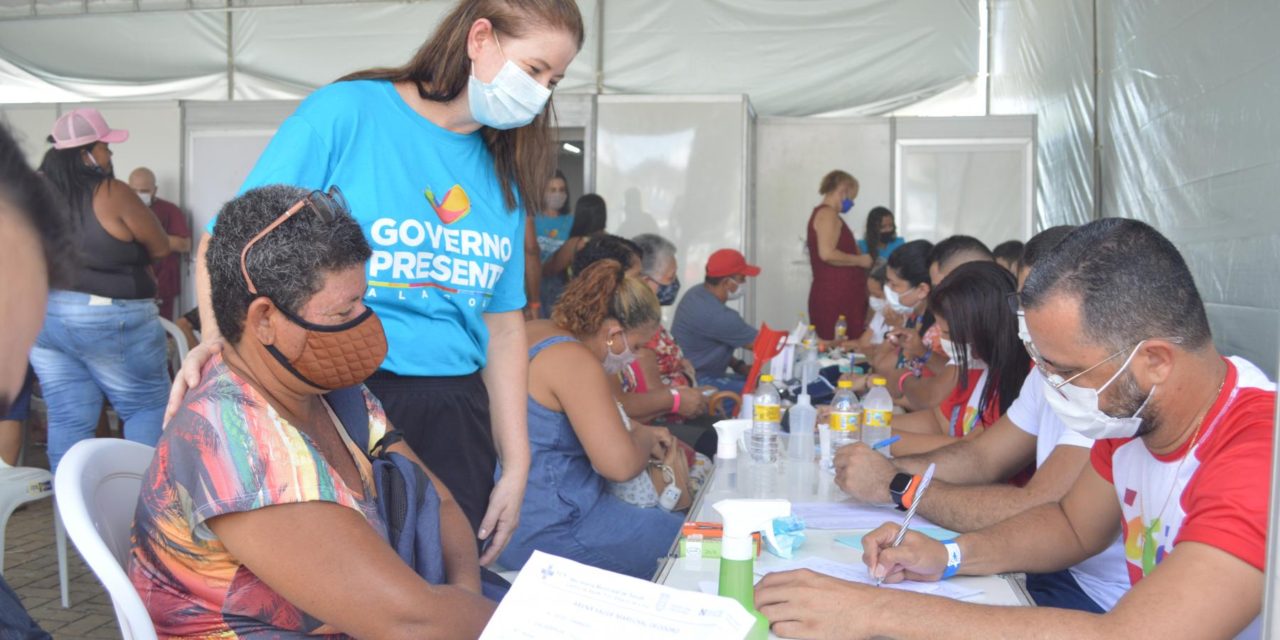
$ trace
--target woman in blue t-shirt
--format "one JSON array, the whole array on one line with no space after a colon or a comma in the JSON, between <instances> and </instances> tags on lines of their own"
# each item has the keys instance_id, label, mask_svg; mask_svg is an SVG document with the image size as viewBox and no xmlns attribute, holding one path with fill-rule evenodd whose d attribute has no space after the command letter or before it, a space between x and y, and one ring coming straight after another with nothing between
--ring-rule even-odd
<instances>
[{"instance_id":1,"label":"woman in blue t-shirt","mask_svg":"<svg viewBox=\"0 0 1280 640\"><path fill-rule=\"evenodd\" d=\"M583 21L574 0L520 3L509 0L467 0L454 7L412 59L402 66L354 73L316 91L279 128L241 190L277 182L321 190L338 185L372 245L364 302L381 317L389 344L388 356L368 384L413 449L453 493L480 539L489 543L480 561L485 565L498 556L517 524L530 462L525 405L527 390L524 321L525 219L539 209L551 162L550 95L583 43ZM197 281L205 344L192 352L174 396L199 379L199 366L221 343L212 316L204 257L208 236L201 241ZM493 476L500 457L505 472L496 484Z\"/></svg>"},{"instance_id":2,"label":"woman in blue t-shirt","mask_svg":"<svg viewBox=\"0 0 1280 640\"><path fill-rule=\"evenodd\" d=\"M575 218L569 207L570 194L565 176L559 169L548 182L544 194L543 209L533 217L538 253L538 264L526 269L526 283L537 282L537 291L529 291L531 304L536 309L529 319L549 318L550 308L563 290L565 285L563 274L548 276L543 275L541 268L569 239ZM542 277L531 277L533 273Z\"/></svg>"}]
</instances>

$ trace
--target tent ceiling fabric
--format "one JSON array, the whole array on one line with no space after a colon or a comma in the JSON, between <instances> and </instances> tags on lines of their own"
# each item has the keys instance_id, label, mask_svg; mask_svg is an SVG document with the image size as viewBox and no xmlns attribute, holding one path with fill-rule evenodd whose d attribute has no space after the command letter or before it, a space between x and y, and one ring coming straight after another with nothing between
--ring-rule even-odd
<instances>
[{"instance_id":1,"label":"tent ceiling fabric","mask_svg":"<svg viewBox=\"0 0 1280 640\"><path fill-rule=\"evenodd\" d=\"M596 93L599 44L597 11L603 5L603 84L605 93L656 94L748 94L762 115L804 115L853 110L884 112L952 87L977 73L979 29L978 0L893 1L889 0L664 0L578 0L589 30L585 45L558 91L566 93ZM182 0L0 0L0 102L137 99L266 99L303 97L312 89L358 69L403 63L420 45L454 1L430 0L413 2L302 0L230 0Z\"/></svg>"}]
</instances>

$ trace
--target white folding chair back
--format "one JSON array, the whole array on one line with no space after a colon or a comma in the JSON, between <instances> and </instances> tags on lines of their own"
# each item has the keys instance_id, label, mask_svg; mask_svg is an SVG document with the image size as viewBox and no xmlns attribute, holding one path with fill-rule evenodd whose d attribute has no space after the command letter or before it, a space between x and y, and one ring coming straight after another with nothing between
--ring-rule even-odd
<instances>
[{"instance_id":1,"label":"white folding chair back","mask_svg":"<svg viewBox=\"0 0 1280 640\"><path fill-rule=\"evenodd\" d=\"M0 573L3 573L5 540L5 533L10 516L22 504L53 497L53 475L45 469L26 467L12 467L0 459ZM55 513L54 521L55 529L55 540L59 574L62 606L66 608L70 606L66 546L66 538L61 521Z\"/></svg>"},{"instance_id":2,"label":"white folding chair back","mask_svg":"<svg viewBox=\"0 0 1280 640\"><path fill-rule=\"evenodd\" d=\"M182 330L170 320L161 317L159 320L163 328L174 341L176 347L171 355L169 364L170 370L176 376L177 372L180 371L182 363L190 349L186 336Z\"/></svg>"},{"instance_id":3,"label":"white folding chair back","mask_svg":"<svg viewBox=\"0 0 1280 640\"><path fill-rule=\"evenodd\" d=\"M103 438L81 441L72 447L60 462L55 482L58 509L67 532L82 556L110 594L124 640L156 640L155 630L141 599L125 572L131 548L130 531L143 477L154 454L154 447L119 439Z\"/></svg>"}]
</instances>

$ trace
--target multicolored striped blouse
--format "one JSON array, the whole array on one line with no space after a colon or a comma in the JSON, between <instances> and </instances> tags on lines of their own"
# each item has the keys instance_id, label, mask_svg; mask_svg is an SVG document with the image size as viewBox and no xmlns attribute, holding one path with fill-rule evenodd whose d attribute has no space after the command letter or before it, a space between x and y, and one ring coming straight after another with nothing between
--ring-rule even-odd
<instances>
[{"instance_id":1,"label":"multicolored striped blouse","mask_svg":"<svg viewBox=\"0 0 1280 640\"><path fill-rule=\"evenodd\" d=\"M128 574L149 612L159 637L207 638L322 637L335 631L285 600L230 554L205 523L212 517L284 504L318 501L333 502L359 511L384 538L386 532L373 500L363 500L347 486L309 438L281 417L255 389L228 368L220 356L214 356L205 367L201 384L186 395L184 406L165 429L143 482L135 516ZM365 389L371 442L377 442L389 428L381 404ZM339 430L360 471L363 496L373 497L371 467L361 449Z\"/></svg>"}]
</instances>

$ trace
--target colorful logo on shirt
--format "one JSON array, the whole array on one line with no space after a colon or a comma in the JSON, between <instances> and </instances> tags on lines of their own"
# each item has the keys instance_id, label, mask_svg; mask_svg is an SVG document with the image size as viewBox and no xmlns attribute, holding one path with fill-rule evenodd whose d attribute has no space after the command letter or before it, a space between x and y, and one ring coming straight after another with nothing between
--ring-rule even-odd
<instances>
[{"instance_id":1,"label":"colorful logo on shirt","mask_svg":"<svg viewBox=\"0 0 1280 640\"><path fill-rule=\"evenodd\" d=\"M443 200L437 201L431 188L426 188L424 194L432 208L443 223L449 225L467 216L471 210L470 198L460 185L456 184L445 193Z\"/></svg>"},{"instance_id":2,"label":"colorful logo on shirt","mask_svg":"<svg viewBox=\"0 0 1280 640\"><path fill-rule=\"evenodd\" d=\"M553 229L547 234L551 238L557 238L559 235L559 230L557 229Z\"/></svg>"},{"instance_id":3,"label":"colorful logo on shirt","mask_svg":"<svg viewBox=\"0 0 1280 640\"><path fill-rule=\"evenodd\" d=\"M1126 558L1133 567L1140 567L1142 577L1149 575L1164 558L1167 553L1163 541L1169 534L1168 528L1157 518L1148 528L1140 516L1130 519L1126 524L1125 551Z\"/></svg>"}]
</instances>

